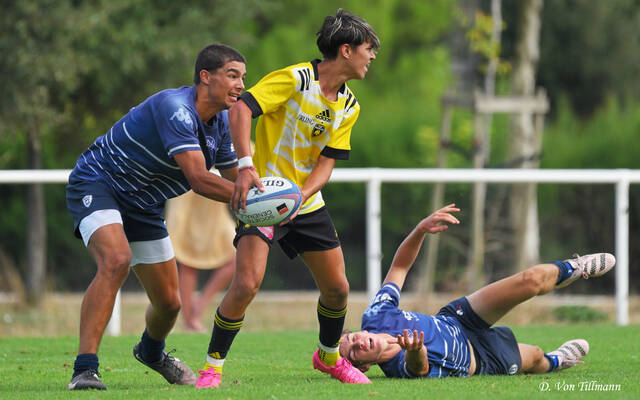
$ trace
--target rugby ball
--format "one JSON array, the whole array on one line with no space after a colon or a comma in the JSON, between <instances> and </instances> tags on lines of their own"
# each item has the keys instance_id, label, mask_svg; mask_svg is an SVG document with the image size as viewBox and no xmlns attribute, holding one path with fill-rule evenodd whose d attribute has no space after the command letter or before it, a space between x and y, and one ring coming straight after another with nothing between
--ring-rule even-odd
<instances>
[{"instance_id":1,"label":"rugby ball","mask_svg":"<svg viewBox=\"0 0 640 400\"><path fill-rule=\"evenodd\" d=\"M265 177L259 178L265 190L262 192L256 187L251 188L248 193L246 200L246 208L244 211L240 208L236 215L239 220L246 224L257 226L267 226L276 225L284 221L294 214L300 205L302 197L299 189L296 184L285 178L279 177Z\"/></svg>"}]
</instances>

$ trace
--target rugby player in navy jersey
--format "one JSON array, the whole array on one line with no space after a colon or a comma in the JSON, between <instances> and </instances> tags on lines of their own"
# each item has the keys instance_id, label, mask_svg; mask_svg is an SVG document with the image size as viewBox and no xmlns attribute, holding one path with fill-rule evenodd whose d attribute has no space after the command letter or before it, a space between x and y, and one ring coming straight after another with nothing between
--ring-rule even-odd
<instances>
[{"instance_id":1,"label":"rugby player in navy jersey","mask_svg":"<svg viewBox=\"0 0 640 400\"><path fill-rule=\"evenodd\" d=\"M243 90L246 70L244 57L233 48L220 44L213 44L201 50L195 62L194 85L160 91L133 108L92 144L80 157L69 178L67 189L67 205L74 219L75 236L82 238L97 265L97 272L86 292L81 306L79 346L69 390L90 389L106 389L98 373L98 347L112 312L117 292L132 268L149 296L150 303L145 316L146 327L139 342L132 348L135 358L159 373L171 384L192 385L196 380L194 372L180 360L164 352L165 340L174 325L181 306L178 290L178 274L173 251L163 218L164 202L191 189L212 200L229 202L237 173L237 158L229 135L227 109L234 104ZM221 172L222 178L208 171L213 166Z\"/></svg>"},{"instance_id":2,"label":"rugby player in navy jersey","mask_svg":"<svg viewBox=\"0 0 640 400\"><path fill-rule=\"evenodd\" d=\"M382 287L363 314L361 332L344 332L340 346L340 354L364 372L377 363L387 377L404 378L486 375L512 375L518 373L545 373L578 365L590 349L585 339L571 339L552 352L545 353L537 346L518 343L509 327L490 327L515 306L535 296L545 294L553 289L566 286L578 279L601 276L615 266L615 256L605 253L592 254L568 260L537 265L512 276L490 284L467 296L453 301L441 309L437 315L432 316L399 309L400 292L419 251L426 233L438 233L459 222L452 214L460 211L453 203L435 212L420 222L398 248Z\"/></svg>"}]
</instances>

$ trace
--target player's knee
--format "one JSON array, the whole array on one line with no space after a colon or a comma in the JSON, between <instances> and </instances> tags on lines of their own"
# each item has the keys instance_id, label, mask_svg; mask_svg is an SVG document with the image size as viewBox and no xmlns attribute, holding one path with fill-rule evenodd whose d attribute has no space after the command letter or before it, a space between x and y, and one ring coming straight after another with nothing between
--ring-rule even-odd
<instances>
[{"instance_id":1,"label":"player's knee","mask_svg":"<svg viewBox=\"0 0 640 400\"><path fill-rule=\"evenodd\" d=\"M544 286L544 277L535 267L526 270L520 273L520 286L523 291L532 296L534 296L541 292Z\"/></svg>"},{"instance_id":2,"label":"player's knee","mask_svg":"<svg viewBox=\"0 0 640 400\"><path fill-rule=\"evenodd\" d=\"M237 277L233 290L234 289L235 296L243 298L249 300L253 299L258 292L261 284L261 280L255 277L251 276L245 276L238 279Z\"/></svg>"},{"instance_id":3,"label":"player's knee","mask_svg":"<svg viewBox=\"0 0 640 400\"><path fill-rule=\"evenodd\" d=\"M159 313L165 316L170 318L177 317L181 309L181 302L178 296L171 296L167 298L158 301L153 304L154 309Z\"/></svg>"},{"instance_id":4,"label":"player's knee","mask_svg":"<svg viewBox=\"0 0 640 400\"><path fill-rule=\"evenodd\" d=\"M534 348L532 351L532 358L534 362L534 363L538 363L542 361L544 357L544 353L542 349L540 347L536 346L534 346Z\"/></svg>"},{"instance_id":5,"label":"player's knee","mask_svg":"<svg viewBox=\"0 0 640 400\"><path fill-rule=\"evenodd\" d=\"M348 296L349 290L349 284L346 279L343 281L337 282L322 289L322 294L324 298L332 299L332 302L338 303L342 303L346 302Z\"/></svg>"},{"instance_id":6,"label":"player's knee","mask_svg":"<svg viewBox=\"0 0 640 400\"><path fill-rule=\"evenodd\" d=\"M114 251L106 254L100 262L98 263L99 273L104 275L106 279L114 282L118 282L122 283L128 275L130 269L131 255L130 251Z\"/></svg>"},{"instance_id":7,"label":"player's knee","mask_svg":"<svg viewBox=\"0 0 640 400\"><path fill-rule=\"evenodd\" d=\"M181 309L181 303L179 299L176 299L170 303L167 303L165 307L165 314L169 316L174 318L177 317Z\"/></svg>"}]
</instances>

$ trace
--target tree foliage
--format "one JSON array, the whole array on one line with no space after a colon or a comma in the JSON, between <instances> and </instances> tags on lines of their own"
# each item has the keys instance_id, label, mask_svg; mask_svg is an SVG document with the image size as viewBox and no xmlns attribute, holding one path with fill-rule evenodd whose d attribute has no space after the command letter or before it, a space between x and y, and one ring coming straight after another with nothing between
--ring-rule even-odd
<instances>
[{"instance_id":1,"label":"tree foliage","mask_svg":"<svg viewBox=\"0 0 640 400\"><path fill-rule=\"evenodd\" d=\"M205 45L218 41L238 48L247 57L247 88L268 72L290 64L319 57L314 36L324 17L342 7L363 17L378 31L382 46L364 81L349 82L363 108L352 134L352 158L336 167L433 167L437 154L441 96L454 81L446 39L455 25L456 3L448 0L415 1L403 0L328 0L324 2L300 0L199 0L183 3L165 0L28 0L2 3L0 46L0 105L0 168L26 168L26 128L37 120L43 134L43 164L45 168L72 168L78 155L130 108L161 88L191 85L195 55ZM595 167L636 166L630 145L637 120L637 73L639 49L637 33L638 0L593 3L582 0L545 2L540 77L556 106L563 93L569 105L558 108L557 120L546 135L543 167ZM82 243L71 235L72 220L66 209L63 185L47 185L48 266L53 288L83 290L95 271ZM344 247L352 289L365 288L365 243L364 184L329 184L324 192ZM430 185L383 185L383 265L388 265L397 245L418 219L430 212ZM19 267L24 265L25 189L20 185L0 185L0 196L4 209L0 244ZM315 287L307 270L275 257L267 271L264 287L293 289ZM453 121L452 136L461 151L450 154L451 167L469 167L473 124L470 113L460 112ZM579 201L570 188L562 198L552 191L542 193L541 204L549 218L562 215L557 202ZM495 165L505 155L508 123L495 117L492 153ZM446 199L467 207L469 185L448 185ZM455 268L465 264L453 250L437 273L455 278ZM454 230L446 235L453 248L465 248L467 241L464 230ZM505 56L509 57L510 12L516 2L505 2ZM583 110L598 110L606 98L616 98L597 119L585 120ZM565 234L582 220L578 214L559 230ZM562 246L551 242L542 246L545 255ZM591 244L584 236L575 239L579 246ZM461 215L463 225L469 225L469 214ZM504 80L500 90L509 91ZM607 220L606 214L593 221ZM501 201L497 194L489 201Z\"/></svg>"}]
</instances>

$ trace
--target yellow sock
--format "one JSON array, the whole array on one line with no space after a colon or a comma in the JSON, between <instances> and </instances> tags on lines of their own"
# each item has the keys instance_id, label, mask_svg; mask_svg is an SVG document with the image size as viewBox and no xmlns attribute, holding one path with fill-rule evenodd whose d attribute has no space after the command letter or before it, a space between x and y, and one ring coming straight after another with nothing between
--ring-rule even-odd
<instances>
[{"instance_id":1,"label":"yellow sock","mask_svg":"<svg viewBox=\"0 0 640 400\"><path fill-rule=\"evenodd\" d=\"M206 358L206 361L203 368L205 371L212 367L213 367L215 372L221 374L222 374L223 365L225 360L223 359L219 359L212 357L208 355Z\"/></svg>"},{"instance_id":2,"label":"yellow sock","mask_svg":"<svg viewBox=\"0 0 640 400\"><path fill-rule=\"evenodd\" d=\"M327 366L335 366L337 361L341 358L339 352L340 351L330 352L326 351L322 348L318 348L318 354L321 361Z\"/></svg>"}]
</instances>

